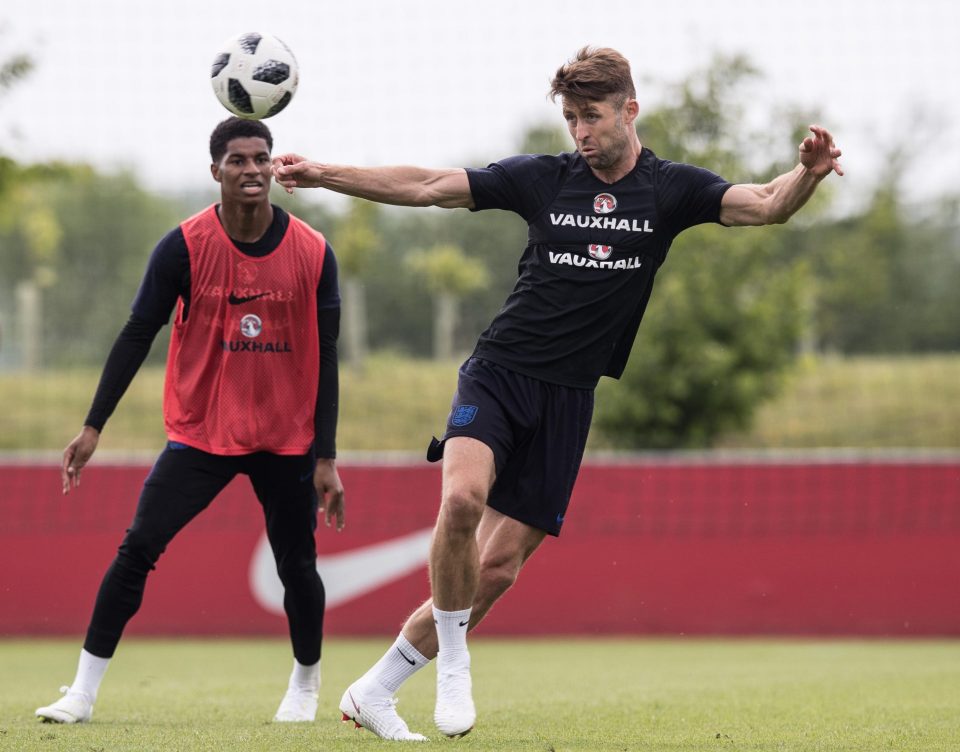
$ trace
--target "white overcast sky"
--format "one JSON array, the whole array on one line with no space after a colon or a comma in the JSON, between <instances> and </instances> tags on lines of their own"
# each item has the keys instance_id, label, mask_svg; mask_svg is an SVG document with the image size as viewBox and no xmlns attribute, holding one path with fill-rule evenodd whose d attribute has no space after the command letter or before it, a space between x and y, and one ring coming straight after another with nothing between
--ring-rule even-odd
<instances>
[{"instance_id":1,"label":"white overcast sky","mask_svg":"<svg viewBox=\"0 0 960 752\"><path fill-rule=\"evenodd\" d=\"M584 44L616 47L632 61L641 106L658 102L663 91L645 81L671 82L704 65L717 52L743 52L766 74L756 90L759 108L790 104L819 109L843 150L849 190L868 189L880 168L880 156L891 143L901 143L914 158L908 172L908 194L919 201L956 189L960 162L960 3L956 0L725 0L577 0L461 2L457 0L231 0L12 0L0 7L0 60L22 50L36 58L36 71L0 100L0 152L26 162L60 158L134 169L148 187L165 190L202 187L209 181L207 139L214 124L227 115L215 99L209 84L209 66L223 39L245 30L275 33L291 47L300 62L301 85L289 108L269 121L278 151L294 150L324 161L361 164L411 163L432 166L456 166L492 161L514 152L526 127L543 121L561 123L557 106L544 97L552 71ZM927 115L918 129L913 112Z\"/></svg>"}]
</instances>

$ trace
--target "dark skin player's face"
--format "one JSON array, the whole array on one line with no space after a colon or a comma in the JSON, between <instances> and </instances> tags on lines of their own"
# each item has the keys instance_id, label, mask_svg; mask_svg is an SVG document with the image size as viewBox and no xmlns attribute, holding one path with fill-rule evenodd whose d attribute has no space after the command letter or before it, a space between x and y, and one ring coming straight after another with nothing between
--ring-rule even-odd
<instances>
[{"instance_id":1,"label":"dark skin player's face","mask_svg":"<svg viewBox=\"0 0 960 752\"><path fill-rule=\"evenodd\" d=\"M215 180L221 184L221 195L224 202L234 202L248 205L268 202L271 179L271 161L268 143L261 137L244 137L229 140L225 154L218 164L211 164L211 172Z\"/></svg>"}]
</instances>

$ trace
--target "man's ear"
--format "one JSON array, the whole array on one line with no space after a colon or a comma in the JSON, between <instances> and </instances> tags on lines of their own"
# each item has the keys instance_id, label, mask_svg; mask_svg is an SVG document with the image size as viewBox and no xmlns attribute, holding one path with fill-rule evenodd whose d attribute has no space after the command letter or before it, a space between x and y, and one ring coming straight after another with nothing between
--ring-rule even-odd
<instances>
[{"instance_id":1,"label":"man's ear","mask_svg":"<svg viewBox=\"0 0 960 752\"><path fill-rule=\"evenodd\" d=\"M221 182L221 177L219 165L215 163L211 163L210 168L211 174L213 178L217 183Z\"/></svg>"}]
</instances>

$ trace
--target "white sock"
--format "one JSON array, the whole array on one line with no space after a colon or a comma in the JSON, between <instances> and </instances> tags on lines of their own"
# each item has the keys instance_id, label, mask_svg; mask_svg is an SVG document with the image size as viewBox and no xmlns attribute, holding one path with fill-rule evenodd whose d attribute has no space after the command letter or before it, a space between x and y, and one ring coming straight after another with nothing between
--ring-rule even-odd
<instances>
[{"instance_id":1,"label":"white sock","mask_svg":"<svg viewBox=\"0 0 960 752\"><path fill-rule=\"evenodd\" d=\"M320 683L320 662L310 665L301 664L295 659L288 685L290 689L295 689L315 692L319 691Z\"/></svg>"},{"instance_id":2,"label":"white sock","mask_svg":"<svg viewBox=\"0 0 960 752\"><path fill-rule=\"evenodd\" d=\"M98 657L82 649L80 656L76 677L69 691L82 692L95 701L101 683L111 659Z\"/></svg>"},{"instance_id":3,"label":"white sock","mask_svg":"<svg viewBox=\"0 0 960 752\"><path fill-rule=\"evenodd\" d=\"M361 679L364 683L374 682L385 690L392 696L404 682L429 663L429 659L423 656L401 633L392 645L381 658Z\"/></svg>"},{"instance_id":4,"label":"white sock","mask_svg":"<svg viewBox=\"0 0 960 752\"><path fill-rule=\"evenodd\" d=\"M466 638L471 611L471 608L457 611L442 611L433 606L433 613L438 639L438 658L448 659L455 658L461 654L468 657L467 642Z\"/></svg>"}]
</instances>

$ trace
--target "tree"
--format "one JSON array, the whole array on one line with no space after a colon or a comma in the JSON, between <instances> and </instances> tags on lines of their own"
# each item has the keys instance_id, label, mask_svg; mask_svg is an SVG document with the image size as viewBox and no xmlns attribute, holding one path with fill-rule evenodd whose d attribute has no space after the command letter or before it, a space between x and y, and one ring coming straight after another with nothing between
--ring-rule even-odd
<instances>
[{"instance_id":1,"label":"tree","mask_svg":"<svg viewBox=\"0 0 960 752\"><path fill-rule=\"evenodd\" d=\"M155 197L141 189L130 174L102 175L86 165L40 165L20 168L23 178L8 195L5 208L15 210L15 219L0 226L0 265L5 270L1 283L15 290L22 303L18 312L21 352L20 363L27 367L101 362L127 315L147 258L158 239L176 224L180 210L172 201Z\"/></svg>"},{"instance_id":2,"label":"tree","mask_svg":"<svg viewBox=\"0 0 960 752\"><path fill-rule=\"evenodd\" d=\"M20 362L22 367L30 371L39 367L41 355L41 289L50 283L53 267L50 263L55 255L59 239L59 229L55 219L46 208L33 199L32 194L24 185L24 170L13 160L0 154L0 233L25 229L29 239L28 258L20 260L28 269L13 277L13 264L7 265L9 252L0 253L6 274L11 275L8 284L16 282L15 295L21 352ZM33 61L28 55L19 53L0 62L0 97L27 76L33 67Z\"/></svg>"},{"instance_id":3,"label":"tree","mask_svg":"<svg viewBox=\"0 0 960 752\"><path fill-rule=\"evenodd\" d=\"M809 234L805 251L814 268L817 282L815 324L820 348L847 353L897 353L937 350L954 350L960 347L960 331L955 324L960 318L957 290L960 285L960 243L957 239L959 196L911 207L904 199L903 182L909 159L902 146L894 145L884 160L887 166L864 210L819 227Z\"/></svg>"},{"instance_id":4,"label":"tree","mask_svg":"<svg viewBox=\"0 0 960 752\"><path fill-rule=\"evenodd\" d=\"M33 60L27 54L21 53L17 53L0 63L0 94L4 93L15 84L19 82L27 76L34 66Z\"/></svg>"},{"instance_id":5,"label":"tree","mask_svg":"<svg viewBox=\"0 0 960 752\"><path fill-rule=\"evenodd\" d=\"M468 257L459 246L446 244L415 252L407 258L408 266L424 283L433 296L434 302L433 331L433 357L442 360L450 359L454 353L454 334L458 323L460 299L468 293L484 288L489 282L489 275L481 262Z\"/></svg>"},{"instance_id":6,"label":"tree","mask_svg":"<svg viewBox=\"0 0 960 752\"><path fill-rule=\"evenodd\" d=\"M24 53L15 53L9 57L0 61L0 102L5 93L11 88L24 80L34 68L34 63L31 57ZM5 193L15 181L19 173L19 168L16 162L0 154L0 207L3 203L2 199ZM4 31L0 29L0 36Z\"/></svg>"},{"instance_id":7,"label":"tree","mask_svg":"<svg viewBox=\"0 0 960 752\"><path fill-rule=\"evenodd\" d=\"M21 369L29 371L38 370L43 363L43 291L53 286L57 278L56 271L63 231L55 214L37 193L35 184L27 183L24 187L15 192L11 204L19 209L17 228L23 240L25 272L18 282L16 288L17 318L20 325Z\"/></svg>"},{"instance_id":8,"label":"tree","mask_svg":"<svg viewBox=\"0 0 960 752\"><path fill-rule=\"evenodd\" d=\"M598 393L596 425L604 438L597 443L628 449L707 448L723 432L746 427L757 405L777 392L782 374L792 362L803 323L802 294L808 279L802 264L784 265L773 232L757 228L734 230L706 227L686 232L674 245L666 268L659 273L655 293L634 346L634 352L620 382L603 380Z\"/></svg>"},{"instance_id":9,"label":"tree","mask_svg":"<svg viewBox=\"0 0 960 752\"><path fill-rule=\"evenodd\" d=\"M343 311L343 337L346 347L346 361L357 367L361 367L367 355L368 335L365 277L369 272L382 240L376 230L379 208L375 203L351 197L346 213L337 224L333 243L339 264Z\"/></svg>"},{"instance_id":10,"label":"tree","mask_svg":"<svg viewBox=\"0 0 960 752\"><path fill-rule=\"evenodd\" d=\"M411 272L406 259L411 253L428 245L453 245L461 248L468 257L482 261L490 282L458 300L458 326L454 334L454 351L470 348L508 295L517 279L517 263L526 242L526 225L512 213L496 211L474 212L429 208L385 207L378 219L382 250L364 277L371 348L390 350L428 358L433 353L434 311L433 300L427 300L421 280Z\"/></svg>"},{"instance_id":11,"label":"tree","mask_svg":"<svg viewBox=\"0 0 960 752\"><path fill-rule=\"evenodd\" d=\"M56 179L45 179L37 193L59 229L59 239L52 264L55 272L43 294L43 363L52 365L101 363L130 312L130 306L150 254L159 239L174 227L182 216L182 208L172 200L153 195L141 187L130 172L103 174L86 165L59 166ZM24 257L35 243L30 226L21 222L20 231L10 237L10 249ZM162 360L165 353L162 345L153 347L151 359Z\"/></svg>"},{"instance_id":12,"label":"tree","mask_svg":"<svg viewBox=\"0 0 960 752\"><path fill-rule=\"evenodd\" d=\"M521 142L520 152L526 154L557 154L565 151L569 151L572 145L571 138L565 130L552 125L543 125L530 128L525 134Z\"/></svg>"}]
</instances>

